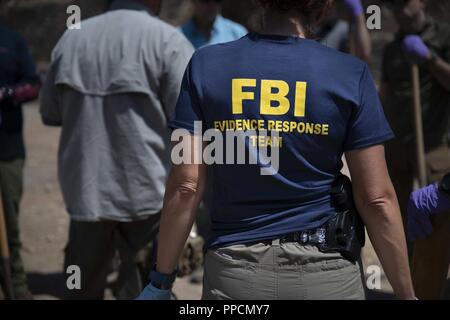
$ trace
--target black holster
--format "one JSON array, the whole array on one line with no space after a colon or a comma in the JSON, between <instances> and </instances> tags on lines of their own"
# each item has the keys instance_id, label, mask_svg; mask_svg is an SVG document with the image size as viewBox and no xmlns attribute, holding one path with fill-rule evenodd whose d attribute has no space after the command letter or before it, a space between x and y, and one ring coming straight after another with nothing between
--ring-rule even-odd
<instances>
[{"instance_id":1,"label":"black holster","mask_svg":"<svg viewBox=\"0 0 450 320\"><path fill-rule=\"evenodd\" d=\"M361 249L365 243L365 229L364 224L354 204L351 181L347 176L340 174L332 185L331 194L332 204L337 213L325 224L326 234L326 240L324 244L319 245L320 252L339 252L347 259L351 261L355 261L359 259L361 253Z\"/></svg>"}]
</instances>

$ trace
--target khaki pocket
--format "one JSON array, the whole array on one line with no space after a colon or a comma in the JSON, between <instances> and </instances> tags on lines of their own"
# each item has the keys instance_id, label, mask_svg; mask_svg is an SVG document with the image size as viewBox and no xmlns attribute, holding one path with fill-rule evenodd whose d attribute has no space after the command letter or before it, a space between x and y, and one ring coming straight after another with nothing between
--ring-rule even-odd
<instances>
[{"instance_id":1,"label":"khaki pocket","mask_svg":"<svg viewBox=\"0 0 450 320\"><path fill-rule=\"evenodd\" d=\"M310 299L315 300L319 299L324 300L360 300L365 299L365 293L362 278L361 271L358 264L342 259L326 260L322 262L318 262L304 267L302 275L303 284L306 289L306 299Z\"/></svg>"},{"instance_id":2,"label":"khaki pocket","mask_svg":"<svg viewBox=\"0 0 450 320\"><path fill-rule=\"evenodd\" d=\"M216 300L214 299L226 300L230 299L237 300L243 300L252 299L251 294L254 276L255 272L253 266L249 263L244 261L236 260L226 254L218 252L214 250L209 250L206 254L205 258L204 273L204 278L203 299L208 300Z\"/></svg>"}]
</instances>

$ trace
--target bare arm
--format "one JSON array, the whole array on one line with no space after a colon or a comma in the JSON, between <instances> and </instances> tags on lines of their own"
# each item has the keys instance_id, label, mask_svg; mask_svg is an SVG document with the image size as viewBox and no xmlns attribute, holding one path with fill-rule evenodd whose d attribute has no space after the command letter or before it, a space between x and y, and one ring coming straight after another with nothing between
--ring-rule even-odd
<instances>
[{"instance_id":1,"label":"bare arm","mask_svg":"<svg viewBox=\"0 0 450 320\"><path fill-rule=\"evenodd\" d=\"M176 268L180 256L190 232L194 222L196 213L203 194L206 178L206 166L203 164L182 164L172 166L167 183L161 220L157 259L157 270L162 273L171 274ZM194 139L200 139L202 138L189 135L183 141L184 147L192 149L192 154L196 151L194 145ZM197 146L202 146L201 141Z\"/></svg>"},{"instance_id":2,"label":"bare arm","mask_svg":"<svg viewBox=\"0 0 450 320\"><path fill-rule=\"evenodd\" d=\"M372 48L370 35L366 25L365 15L363 14L354 18L351 23L350 30L350 50L352 54L363 60L368 62L370 59Z\"/></svg>"},{"instance_id":3,"label":"bare arm","mask_svg":"<svg viewBox=\"0 0 450 320\"><path fill-rule=\"evenodd\" d=\"M449 91L450 91L450 64L449 64L439 57L435 59L430 59L428 63L429 69L430 71L433 75L443 87Z\"/></svg>"},{"instance_id":4,"label":"bare arm","mask_svg":"<svg viewBox=\"0 0 450 320\"><path fill-rule=\"evenodd\" d=\"M395 191L388 173L383 146L379 145L369 148L347 152L346 156L352 178L355 202L365 224L372 243L397 297L401 299L413 299L415 296L410 273L405 236L399 207Z\"/></svg>"}]
</instances>

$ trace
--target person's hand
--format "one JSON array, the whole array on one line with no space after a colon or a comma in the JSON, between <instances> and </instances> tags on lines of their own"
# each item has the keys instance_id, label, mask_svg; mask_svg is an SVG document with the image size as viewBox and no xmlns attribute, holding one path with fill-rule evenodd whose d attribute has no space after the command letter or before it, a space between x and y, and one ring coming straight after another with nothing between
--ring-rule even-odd
<instances>
[{"instance_id":1,"label":"person's hand","mask_svg":"<svg viewBox=\"0 0 450 320\"><path fill-rule=\"evenodd\" d=\"M162 290L155 287L150 283L144 289L141 293L136 299L137 300L170 300L171 296L171 291L170 289L166 290Z\"/></svg>"},{"instance_id":2,"label":"person's hand","mask_svg":"<svg viewBox=\"0 0 450 320\"><path fill-rule=\"evenodd\" d=\"M431 215L436 214L440 214L450 210L450 196L439 190L438 184L433 184L416 191L411 194L408 206L407 217L407 233L410 240L424 239L431 234L433 230L431 220Z\"/></svg>"},{"instance_id":3,"label":"person's hand","mask_svg":"<svg viewBox=\"0 0 450 320\"><path fill-rule=\"evenodd\" d=\"M431 53L428 47L423 41L420 36L414 35L409 35L404 38L403 43L403 48L406 54L415 62L422 62L430 58L431 58Z\"/></svg>"},{"instance_id":4,"label":"person's hand","mask_svg":"<svg viewBox=\"0 0 450 320\"><path fill-rule=\"evenodd\" d=\"M343 3L346 9L348 10L352 17L357 17L363 14L364 12L364 8L362 4L361 0L343 0Z\"/></svg>"}]
</instances>

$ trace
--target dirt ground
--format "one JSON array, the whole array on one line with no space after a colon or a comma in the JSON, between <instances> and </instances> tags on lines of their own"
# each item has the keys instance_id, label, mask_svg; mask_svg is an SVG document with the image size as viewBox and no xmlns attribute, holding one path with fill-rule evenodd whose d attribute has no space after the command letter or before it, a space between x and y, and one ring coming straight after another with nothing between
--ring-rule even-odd
<instances>
[{"instance_id":1,"label":"dirt ground","mask_svg":"<svg viewBox=\"0 0 450 320\"><path fill-rule=\"evenodd\" d=\"M27 149L27 159L25 171L25 187L23 200L21 206L21 213L20 222L23 245L22 255L28 275L31 290L36 299L61 299L62 289L65 284L62 276L64 248L67 240L69 218L65 210L57 179L57 152L60 129L44 127L40 120L37 103L32 103L24 106L25 116L25 133ZM188 277L177 280L174 291L179 299L200 299L202 286L191 284ZM367 270L368 266L374 265L381 266L369 242L365 247L363 255L364 269ZM373 292L370 298L390 298L392 290L382 273L381 289ZM106 299L113 299L111 292L108 288L105 294Z\"/></svg>"}]
</instances>

